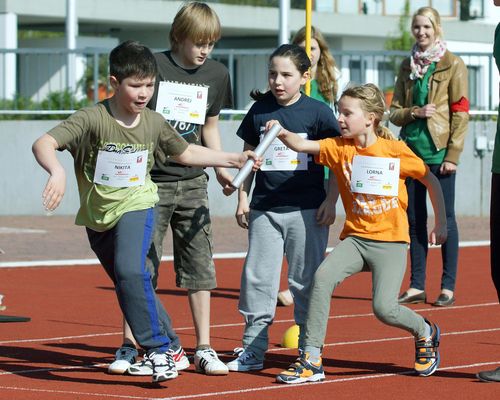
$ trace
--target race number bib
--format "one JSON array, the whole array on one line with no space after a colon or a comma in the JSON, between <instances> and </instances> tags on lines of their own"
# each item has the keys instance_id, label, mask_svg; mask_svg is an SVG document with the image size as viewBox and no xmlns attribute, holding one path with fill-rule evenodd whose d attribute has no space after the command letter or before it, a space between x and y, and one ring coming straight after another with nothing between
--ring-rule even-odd
<instances>
[{"instance_id":1,"label":"race number bib","mask_svg":"<svg viewBox=\"0 0 500 400\"><path fill-rule=\"evenodd\" d=\"M291 171L308 170L308 154L296 152L290 149L280 140L277 137L270 145L263 156L263 162L260 169L264 171ZM307 134L303 133L299 133L300 137L307 138Z\"/></svg>"},{"instance_id":2,"label":"race number bib","mask_svg":"<svg viewBox=\"0 0 500 400\"><path fill-rule=\"evenodd\" d=\"M147 150L131 153L124 154L99 150L96 165L94 176L94 182L100 184L115 187L128 187L144 185L147 168L148 152Z\"/></svg>"},{"instance_id":3,"label":"race number bib","mask_svg":"<svg viewBox=\"0 0 500 400\"><path fill-rule=\"evenodd\" d=\"M163 115L165 119L170 120L180 121L202 125L205 123L206 112L208 97L208 88L203 86L198 86L165 81L161 81L159 85L156 107L156 111Z\"/></svg>"},{"instance_id":4,"label":"race number bib","mask_svg":"<svg viewBox=\"0 0 500 400\"><path fill-rule=\"evenodd\" d=\"M351 187L351 191L355 193L361 193L394 197L398 195L399 176L400 168L400 159L396 158L390 158L363 156L355 155L352 164Z\"/></svg>"}]
</instances>

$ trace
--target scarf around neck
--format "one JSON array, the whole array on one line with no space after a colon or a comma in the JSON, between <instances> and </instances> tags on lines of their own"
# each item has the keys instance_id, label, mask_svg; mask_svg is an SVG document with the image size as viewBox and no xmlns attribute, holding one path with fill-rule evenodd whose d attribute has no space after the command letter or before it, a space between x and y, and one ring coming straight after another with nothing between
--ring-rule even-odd
<instances>
[{"instance_id":1,"label":"scarf around neck","mask_svg":"<svg viewBox=\"0 0 500 400\"><path fill-rule=\"evenodd\" d=\"M424 76L428 69L430 65L434 62L438 62L442 57L446 51L446 43L440 40L436 40L433 46L423 52L417 44L414 45L411 52L410 67L411 67L410 78L411 80L415 80Z\"/></svg>"}]
</instances>

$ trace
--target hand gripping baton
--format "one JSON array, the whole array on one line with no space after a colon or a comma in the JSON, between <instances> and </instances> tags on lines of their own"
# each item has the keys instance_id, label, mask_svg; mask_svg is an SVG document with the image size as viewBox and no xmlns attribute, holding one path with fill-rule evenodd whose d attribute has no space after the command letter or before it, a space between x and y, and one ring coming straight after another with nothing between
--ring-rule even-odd
<instances>
[{"instance_id":1,"label":"hand gripping baton","mask_svg":"<svg viewBox=\"0 0 500 400\"><path fill-rule=\"evenodd\" d=\"M271 129L265 134L262 140L253 152L260 158L265 152L272 142L278 135L282 128L279 123L273 125ZM244 165L239 171L236 175L231 183L234 188L238 189L251 171L255 160L248 159Z\"/></svg>"}]
</instances>

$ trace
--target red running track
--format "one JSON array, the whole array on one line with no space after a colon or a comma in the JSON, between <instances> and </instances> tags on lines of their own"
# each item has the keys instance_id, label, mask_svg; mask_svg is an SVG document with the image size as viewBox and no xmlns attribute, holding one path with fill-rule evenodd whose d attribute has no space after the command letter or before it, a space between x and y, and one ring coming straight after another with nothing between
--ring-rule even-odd
<instances>
[{"instance_id":1,"label":"red running track","mask_svg":"<svg viewBox=\"0 0 500 400\"><path fill-rule=\"evenodd\" d=\"M275 375L295 359L295 351L278 347L283 333L292 323L292 308L278 308L275 322L270 331L270 346L263 371L252 373L232 373L225 377L210 377L195 373L193 365L176 379L156 386L146 377L114 376L106 374L106 368L120 342L121 320L113 289L100 266L1 268L0 273L0 289L8 309L1 314L31 316L31 323L0 323L0 399L18 400L43 399L58 400L81 399L260 399L284 400L317 398L352 399L500 399L500 385L479 382L474 376L477 371L500 366L500 308L489 276L489 247L461 248L456 306L446 308L434 308L429 304L411 306L424 316L438 323L443 330L441 350L443 360L439 371L428 379L412 375L414 351L413 339L405 332L385 326L376 320L371 311L371 286L369 273L363 273L346 280L335 293L324 354L326 379L323 383L302 385L283 385L275 383ZM221 354L229 354L240 342L243 326L237 307L242 259L221 259L216 261L219 286L212 294L212 345ZM191 318L185 292L176 288L171 263L163 265L159 286L161 299L171 313L184 347L191 354L195 343ZM428 278L428 295L432 301L439 293L439 277L441 270L438 250L430 250Z\"/></svg>"}]
</instances>

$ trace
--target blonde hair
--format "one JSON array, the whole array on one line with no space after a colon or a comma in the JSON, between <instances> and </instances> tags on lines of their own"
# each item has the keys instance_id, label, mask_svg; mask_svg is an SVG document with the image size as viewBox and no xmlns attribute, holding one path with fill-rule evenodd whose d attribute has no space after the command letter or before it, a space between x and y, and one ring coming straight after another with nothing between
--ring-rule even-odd
<instances>
[{"instance_id":1,"label":"blonde hair","mask_svg":"<svg viewBox=\"0 0 500 400\"><path fill-rule=\"evenodd\" d=\"M386 108L383 94L377 86L371 83L369 83L362 85L350 87L344 90L341 97L345 96L360 100L362 110L367 113L373 113L375 116L375 131L376 135L385 139L396 140L396 138L390 130L381 123L383 119L385 110Z\"/></svg>"},{"instance_id":2,"label":"blonde hair","mask_svg":"<svg viewBox=\"0 0 500 400\"><path fill-rule=\"evenodd\" d=\"M332 55L329 50L327 42L321 32L313 26L311 28L311 38L316 40L319 46L320 52L320 56L317 64L316 75L315 79L317 80L320 93L331 103L335 103L338 90L337 78L335 73L336 63ZM305 27L302 27L296 34L293 39L292 43L297 45L305 41L306 31Z\"/></svg>"},{"instance_id":3,"label":"blonde hair","mask_svg":"<svg viewBox=\"0 0 500 400\"><path fill-rule=\"evenodd\" d=\"M219 40L221 36L221 28L220 21L217 15L207 4L195 1L183 5L174 18L169 34L171 48L174 52L178 50L178 46L184 39L189 39L195 43L206 43L215 42Z\"/></svg>"},{"instance_id":4,"label":"blonde hair","mask_svg":"<svg viewBox=\"0 0 500 400\"><path fill-rule=\"evenodd\" d=\"M413 27L414 22L416 17L419 16L427 17L430 21L436 35L436 39L442 39L443 35L441 24L441 19L438 11L431 7L421 7L413 14L411 26Z\"/></svg>"}]
</instances>

